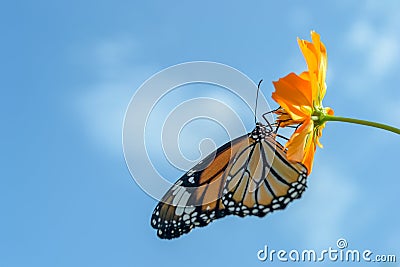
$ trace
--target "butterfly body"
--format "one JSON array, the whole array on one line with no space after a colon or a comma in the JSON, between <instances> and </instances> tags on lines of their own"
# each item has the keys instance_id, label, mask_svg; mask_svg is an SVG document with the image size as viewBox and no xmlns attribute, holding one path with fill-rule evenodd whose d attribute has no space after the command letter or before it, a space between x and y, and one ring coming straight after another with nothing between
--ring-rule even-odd
<instances>
[{"instance_id":1,"label":"butterfly body","mask_svg":"<svg viewBox=\"0 0 400 267\"><path fill-rule=\"evenodd\" d=\"M261 217L275 210L284 209L291 201L300 197L306 187L307 169L300 163L289 162L286 157L286 150L275 138L275 134L267 129L265 125L257 123L255 129L249 133L223 145L200 162L193 168L186 173L170 188L156 207L152 215L151 222L152 227L157 229L157 235L163 239L169 239L176 238L196 227L207 226L211 221L231 214L243 217L250 215Z\"/></svg>"}]
</instances>

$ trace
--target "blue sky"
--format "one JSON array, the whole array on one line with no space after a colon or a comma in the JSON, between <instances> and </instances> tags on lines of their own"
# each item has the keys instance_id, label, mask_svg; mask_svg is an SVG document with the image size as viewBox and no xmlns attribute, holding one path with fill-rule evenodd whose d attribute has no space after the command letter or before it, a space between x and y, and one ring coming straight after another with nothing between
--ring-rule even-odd
<instances>
[{"instance_id":1,"label":"blue sky","mask_svg":"<svg viewBox=\"0 0 400 267\"><path fill-rule=\"evenodd\" d=\"M307 192L286 209L261 219L227 217L173 241L159 240L149 222L156 201L143 192L131 177L124 160L121 138L124 113L135 90L154 73L178 63L197 60L214 61L229 65L243 72L256 82L264 78L263 91L268 97L273 90L271 82L292 71L299 72L305 70L305 64L297 46L296 37L308 39L310 30L319 31L328 51L328 90L324 103L340 115L368 119L400 127L400 62L400 6L397 2L357 1L296 1L233 3L229 1L176 2L154 1L44 1L5 1L0 7L1 102L2 126L1 133L2 163L0 185L0 266L176 266L253 266L266 265L257 261L256 252L266 244L275 249L322 249L335 245L337 239L344 236L352 249L369 249L380 254L395 254L400 258L400 233L398 153L400 149L399 137L381 130L337 123L327 124L322 141L324 149L317 151L313 172L310 177ZM174 180L182 173L163 165L160 169ZM184 151L194 151L199 145L182 141ZM226 135L217 129L215 139L223 143ZM251 127L253 120L251 113L244 122Z\"/></svg>"}]
</instances>

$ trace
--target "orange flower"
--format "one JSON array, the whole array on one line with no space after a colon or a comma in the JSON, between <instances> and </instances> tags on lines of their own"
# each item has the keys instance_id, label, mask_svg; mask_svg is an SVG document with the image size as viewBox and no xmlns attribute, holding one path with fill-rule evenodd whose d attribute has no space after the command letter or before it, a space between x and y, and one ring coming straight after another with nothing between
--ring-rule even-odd
<instances>
[{"instance_id":1,"label":"orange flower","mask_svg":"<svg viewBox=\"0 0 400 267\"><path fill-rule=\"evenodd\" d=\"M287 156L289 160L301 162L307 167L309 173L311 173L316 145L322 147L319 139L322 134L322 130L325 126L325 122L320 119L325 115L333 115L333 111L330 107L324 108L321 104L326 92L326 86L325 81L327 66L327 53L324 45L320 40L320 35L313 31L311 32L312 42L298 39L299 46L308 66L308 71L304 72L299 75L291 73L275 82L273 82L275 89L271 97L281 106L275 113L278 115L277 121L281 127L298 124L299 126L286 144L287 150Z\"/></svg>"}]
</instances>

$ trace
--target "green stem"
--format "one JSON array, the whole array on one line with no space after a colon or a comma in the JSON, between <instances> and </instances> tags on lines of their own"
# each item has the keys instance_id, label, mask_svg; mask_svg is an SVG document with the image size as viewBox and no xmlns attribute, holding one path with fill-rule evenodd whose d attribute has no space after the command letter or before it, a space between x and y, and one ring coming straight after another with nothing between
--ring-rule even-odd
<instances>
[{"instance_id":1,"label":"green stem","mask_svg":"<svg viewBox=\"0 0 400 267\"><path fill-rule=\"evenodd\" d=\"M400 129L380 123L363 120L350 118L336 116L325 115L321 116L320 121L322 123L328 121L338 121L351 123L369 126L382 129L393 132L393 133L400 134Z\"/></svg>"}]
</instances>

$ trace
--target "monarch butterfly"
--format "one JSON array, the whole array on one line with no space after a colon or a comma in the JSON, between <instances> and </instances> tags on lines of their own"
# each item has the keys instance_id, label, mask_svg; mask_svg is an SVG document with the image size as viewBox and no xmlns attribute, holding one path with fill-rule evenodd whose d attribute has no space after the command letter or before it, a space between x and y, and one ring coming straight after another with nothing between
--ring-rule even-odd
<instances>
[{"instance_id":1,"label":"monarch butterfly","mask_svg":"<svg viewBox=\"0 0 400 267\"><path fill-rule=\"evenodd\" d=\"M269 130L264 124L257 122L253 131L221 146L186 173L168 190L154 210L151 219L151 226L157 230L157 235L163 239L174 239L190 231L195 227L202 227L207 225L212 221L231 214L243 217L250 215L262 217L275 210L283 209L294 199L300 198L306 187L307 170L304 164L289 162L286 157L286 150L276 139L276 134L269 123Z\"/></svg>"}]
</instances>

